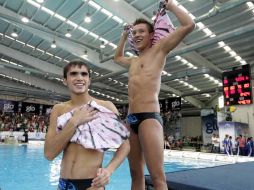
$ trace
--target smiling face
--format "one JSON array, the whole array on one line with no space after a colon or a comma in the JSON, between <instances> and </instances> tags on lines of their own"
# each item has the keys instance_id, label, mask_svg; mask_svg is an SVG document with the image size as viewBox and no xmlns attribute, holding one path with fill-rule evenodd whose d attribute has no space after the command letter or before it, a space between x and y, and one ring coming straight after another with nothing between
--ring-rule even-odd
<instances>
[{"instance_id":1,"label":"smiling face","mask_svg":"<svg viewBox=\"0 0 254 190\"><path fill-rule=\"evenodd\" d=\"M142 51L146 48L147 48L151 47L152 43L151 42L153 41L151 41L153 37L153 32L149 32L149 30L147 24L143 23L141 23L134 26L132 32L133 37L134 45L137 50Z\"/></svg>"},{"instance_id":2,"label":"smiling face","mask_svg":"<svg viewBox=\"0 0 254 190\"><path fill-rule=\"evenodd\" d=\"M69 89L73 94L81 94L88 93L88 89L90 84L90 79L88 69L85 65L72 65L67 72L63 82Z\"/></svg>"}]
</instances>

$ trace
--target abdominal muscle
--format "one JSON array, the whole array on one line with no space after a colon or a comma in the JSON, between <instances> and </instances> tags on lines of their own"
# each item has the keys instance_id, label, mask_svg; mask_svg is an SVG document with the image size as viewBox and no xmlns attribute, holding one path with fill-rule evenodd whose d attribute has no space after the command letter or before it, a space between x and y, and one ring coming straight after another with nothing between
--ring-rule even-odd
<instances>
[{"instance_id":1,"label":"abdominal muscle","mask_svg":"<svg viewBox=\"0 0 254 190\"><path fill-rule=\"evenodd\" d=\"M128 88L129 98L129 111L130 113L151 112L160 112L160 109L158 101L158 95L160 88L160 78L156 78L150 79L152 78L143 76L138 75L140 76L135 75L137 76L132 76L129 80Z\"/></svg>"},{"instance_id":2,"label":"abdominal muscle","mask_svg":"<svg viewBox=\"0 0 254 190\"><path fill-rule=\"evenodd\" d=\"M64 151L63 157L61 165L61 170L60 174L61 178L70 179L81 179L94 178L96 175L98 168L100 168L102 163L103 157L103 153L95 150L90 149L86 149L82 146L76 143L70 143Z\"/></svg>"}]
</instances>

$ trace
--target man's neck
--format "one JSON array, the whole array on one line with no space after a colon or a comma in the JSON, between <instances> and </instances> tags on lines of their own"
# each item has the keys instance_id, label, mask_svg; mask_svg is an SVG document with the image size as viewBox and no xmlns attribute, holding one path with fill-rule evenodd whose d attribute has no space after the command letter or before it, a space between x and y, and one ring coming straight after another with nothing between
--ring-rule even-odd
<instances>
[{"instance_id":1,"label":"man's neck","mask_svg":"<svg viewBox=\"0 0 254 190\"><path fill-rule=\"evenodd\" d=\"M139 51L139 57L145 54L146 54L146 52L152 47L147 47L144 49Z\"/></svg>"},{"instance_id":2,"label":"man's neck","mask_svg":"<svg viewBox=\"0 0 254 190\"><path fill-rule=\"evenodd\" d=\"M83 105L87 103L93 99L89 94L72 94L71 97L71 102L70 100L71 104L73 104L74 106L78 106Z\"/></svg>"}]
</instances>

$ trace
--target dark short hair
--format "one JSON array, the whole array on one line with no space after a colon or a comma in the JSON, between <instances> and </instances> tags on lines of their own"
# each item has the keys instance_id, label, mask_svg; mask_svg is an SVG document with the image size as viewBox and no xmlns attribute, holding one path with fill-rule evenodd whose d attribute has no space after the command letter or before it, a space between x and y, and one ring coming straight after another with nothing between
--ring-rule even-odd
<instances>
[{"instance_id":1,"label":"dark short hair","mask_svg":"<svg viewBox=\"0 0 254 190\"><path fill-rule=\"evenodd\" d=\"M146 24L149 32L150 33L154 32L154 28L153 24L152 24L148 21L147 20L142 18L139 18L135 20L133 24L133 26L140 24Z\"/></svg>"},{"instance_id":2,"label":"dark short hair","mask_svg":"<svg viewBox=\"0 0 254 190\"><path fill-rule=\"evenodd\" d=\"M66 80L67 76L67 74L71 67L76 66L78 66L80 69L83 65L84 66L86 67L88 71L89 77L90 79L90 74L91 74L89 66L84 62L80 60L74 60L70 61L64 68L63 71L63 76Z\"/></svg>"}]
</instances>

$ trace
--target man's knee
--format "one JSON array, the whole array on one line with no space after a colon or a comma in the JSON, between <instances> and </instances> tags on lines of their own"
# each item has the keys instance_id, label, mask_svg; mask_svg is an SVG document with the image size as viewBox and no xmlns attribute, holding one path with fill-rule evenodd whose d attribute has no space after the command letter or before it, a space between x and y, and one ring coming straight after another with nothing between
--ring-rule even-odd
<instances>
[{"instance_id":1,"label":"man's knee","mask_svg":"<svg viewBox=\"0 0 254 190\"><path fill-rule=\"evenodd\" d=\"M166 180L165 175L159 175L155 176L151 176L153 184L155 187L161 187L166 185Z\"/></svg>"},{"instance_id":2,"label":"man's knee","mask_svg":"<svg viewBox=\"0 0 254 190\"><path fill-rule=\"evenodd\" d=\"M152 179L152 181L161 182L165 182L166 180L166 179L165 175L163 171L157 171L155 172L150 172L150 175Z\"/></svg>"},{"instance_id":3,"label":"man's knee","mask_svg":"<svg viewBox=\"0 0 254 190\"><path fill-rule=\"evenodd\" d=\"M133 180L138 179L140 180L141 179L144 177L144 173L142 169L132 169L131 167L130 171L131 177Z\"/></svg>"}]
</instances>

